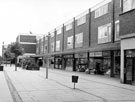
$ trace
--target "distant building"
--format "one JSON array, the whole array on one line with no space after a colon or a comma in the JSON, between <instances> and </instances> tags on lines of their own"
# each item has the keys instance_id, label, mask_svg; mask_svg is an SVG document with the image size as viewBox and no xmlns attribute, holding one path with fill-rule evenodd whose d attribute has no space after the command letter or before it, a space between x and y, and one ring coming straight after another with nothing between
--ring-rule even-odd
<instances>
[{"instance_id":1,"label":"distant building","mask_svg":"<svg viewBox=\"0 0 135 102\"><path fill-rule=\"evenodd\" d=\"M18 35L16 40L21 46L24 50L24 54L22 55L27 55L25 56L30 55L35 55L36 53L36 35L30 34L22 34Z\"/></svg>"}]
</instances>

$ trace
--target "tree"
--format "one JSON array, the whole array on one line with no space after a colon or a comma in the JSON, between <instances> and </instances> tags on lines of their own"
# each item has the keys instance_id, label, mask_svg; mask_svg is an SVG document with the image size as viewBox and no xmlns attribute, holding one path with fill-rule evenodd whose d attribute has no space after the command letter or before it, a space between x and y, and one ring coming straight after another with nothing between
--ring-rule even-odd
<instances>
[{"instance_id":1,"label":"tree","mask_svg":"<svg viewBox=\"0 0 135 102\"><path fill-rule=\"evenodd\" d=\"M10 47L10 52L13 53L14 53L15 57L15 71L17 71L17 65L16 67L17 63L17 58L18 56L23 54L23 49L18 42L14 42L16 43L12 43Z\"/></svg>"},{"instance_id":2,"label":"tree","mask_svg":"<svg viewBox=\"0 0 135 102\"><path fill-rule=\"evenodd\" d=\"M11 52L8 50L7 49L4 53L4 57L6 60L6 66L7 64L7 60L10 59L11 59Z\"/></svg>"}]
</instances>

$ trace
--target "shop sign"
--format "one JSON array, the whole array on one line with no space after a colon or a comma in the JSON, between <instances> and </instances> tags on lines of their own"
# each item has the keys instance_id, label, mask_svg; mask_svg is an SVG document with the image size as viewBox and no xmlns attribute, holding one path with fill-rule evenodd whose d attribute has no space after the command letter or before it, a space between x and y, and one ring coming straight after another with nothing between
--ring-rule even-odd
<instances>
[{"instance_id":1,"label":"shop sign","mask_svg":"<svg viewBox=\"0 0 135 102\"><path fill-rule=\"evenodd\" d=\"M73 58L73 55L64 55L64 58Z\"/></svg>"},{"instance_id":2,"label":"shop sign","mask_svg":"<svg viewBox=\"0 0 135 102\"><path fill-rule=\"evenodd\" d=\"M110 52L111 51L104 51L103 54L104 57L109 57L111 55Z\"/></svg>"},{"instance_id":3,"label":"shop sign","mask_svg":"<svg viewBox=\"0 0 135 102\"><path fill-rule=\"evenodd\" d=\"M135 57L135 51L128 50L127 52L126 50L126 57Z\"/></svg>"},{"instance_id":4,"label":"shop sign","mask_svg":"<svg viewBox=\"0 0 135 102\"><path fill-rule=\"evenodd\" d=\"M90 53L89 57L90 55L90 57L94 57L95 55L93 51L92 53Z\"/></svg>"},{"instance_id":5,"label":"shop sign","mask_svg":"<svg viewBox=\"0 0 135 102\"><path fill-rule=\"evenodd\" d=\"M88 54L86 53L77 53L79 54L75 54L75 58L87 58Z\"/></svg>"},{"instance_id":6,"label":"shop sign","mask_svg":"<svg viewBox=\"0 0 135 102\"><path fill-rule=\"evenodd\" d=\"M102 52L95 52L95 56L97 57L101 57L102 56Z\"/></svg>"},{"instance_id":7,"label":"shop sign","mask_svg":"<svg viewBox=\"0 0 135 102\"><path fill-rule=\"evenodd\" d=\"M102 57L102 52L91 52L89 56L92 57Z\"/></svg>"}]
</instances>

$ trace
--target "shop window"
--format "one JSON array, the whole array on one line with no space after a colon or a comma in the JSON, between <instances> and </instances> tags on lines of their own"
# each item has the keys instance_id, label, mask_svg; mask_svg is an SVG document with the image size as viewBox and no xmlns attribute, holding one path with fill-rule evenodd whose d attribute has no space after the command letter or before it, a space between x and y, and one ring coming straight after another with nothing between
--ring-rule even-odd
<instances>
[{"instance_id":1,"label":"shop window","mask_svg":"<svg viewBox=\"0 0 135 102\"><path fill-rule=\"evenodd\" d=\"M108 4L105 5L95 10L95 18L97 18L108 13Z\"/></svg>"},{"instance_id":2,"label":"shop window","mask_svg":"<svg viewBox=\"0 0 135 102\"><path fill-rule=\"evenodd\" d=\"M98 44L104 43L111 42L111 23L98 27Z\"/></svg>"},{"instance_id":3,"label":"shop window","mask_svg":"<svg viewBox=\"0 0 135 102\"><path fill-rule=\"evenodd\" d=\"M82 47L83 45L83 33L78 33L80 34L76 34L75 37L75 47L77 48L78 47Z\"/></svg>"},{"instance_id":4,"label":"shop window","mask_svg":"<svg viewBox=\"0 0 135 102\"><path fill-rule=\"evenodd\" d=\"M56 51L60 51L60 40L59 40L57 41L56 42Z\"/></svg>"},{"instance_id":5,"label":"shop window","mask_svg":"<svg viewBox=\"0 0 135 102\"><path fill-rule=\"evenodd\" d=\"M86 23L86 15L78 19L77 20L77 24L78 26L83 24Z\"/></svg>"},{"instance_id":6,"label":"shop window","mask_svg":"<svg viewBox=\"0 0 135 102\"><path fill-rule=\"evenodd\" d=\"M123 0L123 12L125 12L135 8L135 0Z\"/></svg>"},{"instance_id":7,"label":"shop window","mask_svg":"<svg viewBox=\"0 0 135 102\"><path fill-rule=\"evenodd\" d=\"M72 23L68 24L66 26L66 31L73 29L72 28Z\"/></svg>"},{"instance_id":8,"label":"shop window","mask_svg":"<svg viewBox=\"0 0 135 102\"><path fill-rule=\"evenodd\" d=\"M119 31L119 20L115 22L115 41L120 40Z\"/></svg>"},{"instance_id":9,"label":"shop window","mask_svg":"<svg viewBox=\"0 0 135 102\"><path fill-rule=\"evenodd\" d=\"M73 48L73 36L71 36L67 38L67 49L69 49Z\"/></svg>"}]
</instances>

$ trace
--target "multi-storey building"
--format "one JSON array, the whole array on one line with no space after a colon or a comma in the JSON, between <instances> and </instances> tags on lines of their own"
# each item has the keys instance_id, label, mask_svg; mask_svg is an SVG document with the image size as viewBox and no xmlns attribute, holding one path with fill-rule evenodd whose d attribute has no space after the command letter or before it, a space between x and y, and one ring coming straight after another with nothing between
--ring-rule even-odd
<instances>
[{"instance_id":1,"label":"multi-storey building","mask_svg":"<svg viewBox=\"0 0 135 102\"><path fill-rule=\"evenodd\" d=\"M135 42L135 0L122 0L122 13L120 15L120 29L121 45L121 82L132 84L135 84L135 44L134 46Z\"/></svg>"},{"instance_id":2,"label":"multi-storey building","mask_svg":"<svg viewBox=\"0 0 135 102\"><path fill-rule=\"evenodd\" d=\"M26 55L36 55L36 43L37 45L36 40L36 35L30 34L22 34L18 35L18 36L16 40L21 46L24 50L24 55L23 53L24 57Z\"/></svg>"},{"instance_id":3,"label":"multi-storey building","mask_svg":"<svg viewBox=\"0 0 135 102\"><path fill-rule=\"evenodd\" d=\"M134 37L135 29L134 31L135 23L134 16L135 0L106 0L102 2L89 9L83 13L65 23L51 31L45 38L44 47L46 50L43 55L45 60L49 58L50 64L51 65L53 65L53 68L76 71L85 71L88 69L92 70L94 69L96 70L96 74L107 74L109 73L111 77L117 77L121 76L121 82L124 82L126 79L126 82L132 82L135 80L134 63L134 51L135 47L133 46L134 44Z\"/></svg>"}]
</instances>

